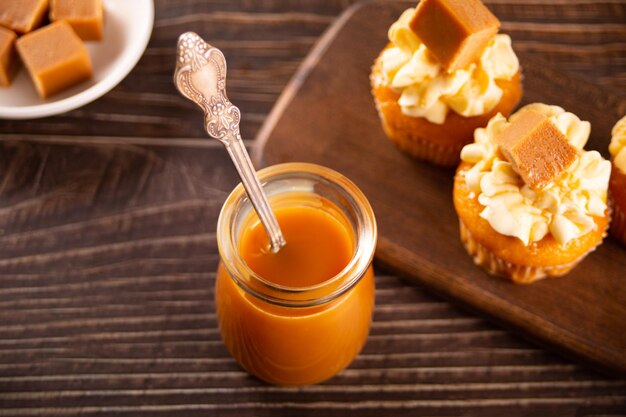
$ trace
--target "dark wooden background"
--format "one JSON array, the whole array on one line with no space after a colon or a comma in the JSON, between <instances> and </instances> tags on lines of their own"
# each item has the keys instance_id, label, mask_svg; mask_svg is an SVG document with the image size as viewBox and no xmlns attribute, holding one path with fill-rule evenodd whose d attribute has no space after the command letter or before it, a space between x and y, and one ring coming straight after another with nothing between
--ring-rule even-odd
<instances>
[{"instance_id":1,"label":"dark wooden background","mask_svg":"<svg viewBox=\"0 0 626 417\"><path fill-rule=\"evenodd\" d=\"M353 1L275 0L156 0L156 23L148 50L132 74L108 95L83 108L61 116L32 121L0 121L0 416L149 415L365 415L540 415L607 416L626 415L626 380L611 378L555 355L382 270L378 270L376 308L372 332L365 349L349 369L323 385L286 389L264 385L239 369L221 343L215 321L213 285L218 260L214 230L221 204L237 181L235 171L219 143L205 141L198 111L177 95L171 82L176 38L183 31L194 30L225 52L229 63L228 96L243 112L242 132L249 146L280 92L321 33ZM626 1L560 0L547 3L530 0L497 0L488 2L514 40L516 51L550 60L557 67L626 95Z\"/></svg>"}]
</instances>

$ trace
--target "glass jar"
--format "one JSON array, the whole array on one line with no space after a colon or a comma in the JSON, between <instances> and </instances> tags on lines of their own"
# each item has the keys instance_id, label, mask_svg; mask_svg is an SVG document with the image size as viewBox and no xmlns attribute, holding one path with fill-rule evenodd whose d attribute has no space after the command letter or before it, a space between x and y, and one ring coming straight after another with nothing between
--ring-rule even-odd
<instances>
[{"instance_id":1,"label":"glass jar","mask_svg":"<svg viewBox=\"0 0 626 417\"><path fill-rule=\"evenodd\" d=\"M243 260L239 250L239 240L252 219L258 219L240 183L224 203L218 222L217 239L221 260L217 275L215 293L218 322L223 341L231 354L247 371L265 381L280 385L300 385L320 382L331 377L349 365L362 348L369 332L374 304L374 274L371 266L377 239L376 223L372 209L362 192L349 180L333 170L317 165L301 163L289 163L269 167L258 172L263 188L274 210L284 207L313 207L326 212L345 225L352 242L352 256L343 270L333 277L316 285L304 287L278 285L252 271Z\"/></svg>"}]
</instances>

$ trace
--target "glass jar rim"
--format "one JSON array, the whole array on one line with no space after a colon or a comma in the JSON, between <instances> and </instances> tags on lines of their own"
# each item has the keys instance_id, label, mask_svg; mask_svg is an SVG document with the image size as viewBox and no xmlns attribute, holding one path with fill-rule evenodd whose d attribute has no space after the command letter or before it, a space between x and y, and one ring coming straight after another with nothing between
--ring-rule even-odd
<instances>
[{"instance_id":1,"label":"glass jar rim","mask_svg":"<svg viewBox=\"0 0 626 417\"><path fill-rule=\"evenodd\" d=\"M262 277L249 268L238 251L234 226L234 221L242 204L251 206L242 183L237 185L226 200L219 215L217 230L217 238L218 248L223 264L230 276L244 291L261 300L273 304L289 307L308 307L323 304L338 297L354 286L366 272L373 259L377 238L377 228L374 213L366 197L354 183L340 173L324 166L308 163L285 163L267 167L257 172L263 187L275 181L299 177L320 180L332 186L341 193L346 205L350 206L356 214L356 223L352 226L355 237L355 246L350 261L338 274L318 284L300 287L276 284Z\"/></svg>"}]
</instances>

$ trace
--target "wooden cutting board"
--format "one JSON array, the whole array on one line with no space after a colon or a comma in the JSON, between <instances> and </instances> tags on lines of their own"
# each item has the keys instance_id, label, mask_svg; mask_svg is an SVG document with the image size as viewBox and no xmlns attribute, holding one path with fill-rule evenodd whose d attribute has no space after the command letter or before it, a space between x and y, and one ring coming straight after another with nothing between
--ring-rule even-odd
<instances>
[{"instance_id":1,"label":"wooden cutting board","mask_svg":"<svg viewBox=\"0 0 626 417\"><path fill-rule=\"evenodd\" d=\"M257 137L258 145L257 162L267 165L290 161L306 161L328 166L348 176L364 191L374 208L379 226L379 240L376 257L378 263L445 296L480 312L544 345L614 373L626 374L626 248L610 238L567 276L522 286L489 276L474 264L460 243L457 217L453 208L451 195L454 170L440 168L411 159L398 151L384 135L371 97L368 77L371 64L386 42L386 29L410 3L374 1L349 9L322 38L289 84ZM525 103L536 101L559 105L592 123L592 136L586 148L598 150L606 156L611 127L626 110L626 102L589 83L573 78L521 55L524 77Z\"/></svg>"}]
</instances>

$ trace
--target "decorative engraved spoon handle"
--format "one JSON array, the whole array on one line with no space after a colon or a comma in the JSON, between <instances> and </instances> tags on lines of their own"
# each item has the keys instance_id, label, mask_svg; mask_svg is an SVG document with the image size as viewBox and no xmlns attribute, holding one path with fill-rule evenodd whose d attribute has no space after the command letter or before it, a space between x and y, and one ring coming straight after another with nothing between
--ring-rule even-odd
<instances>
[{"instance_id":1,"label":"decorative engraved spoon handle","mask_svg":"<svg viewBox=\"0 0 626 417\"><path fill-rule=\"evenodd\" d=\"M194 102L202 109L205 115L205 127L208 134L212 137L219 140L224 144L236 167L248 196L262 223L269 237L272 251L276 252L285 245L285 241L275 216L264 193L241 137L239 129L240 115L240 110L228 100L225 89L226 79L226 60L221 51L204 42L198 35L192 32L188 32L181 35L178 42L178 53L174 81L177 88L182 95Z\"/></svg>"}]
</instances>

